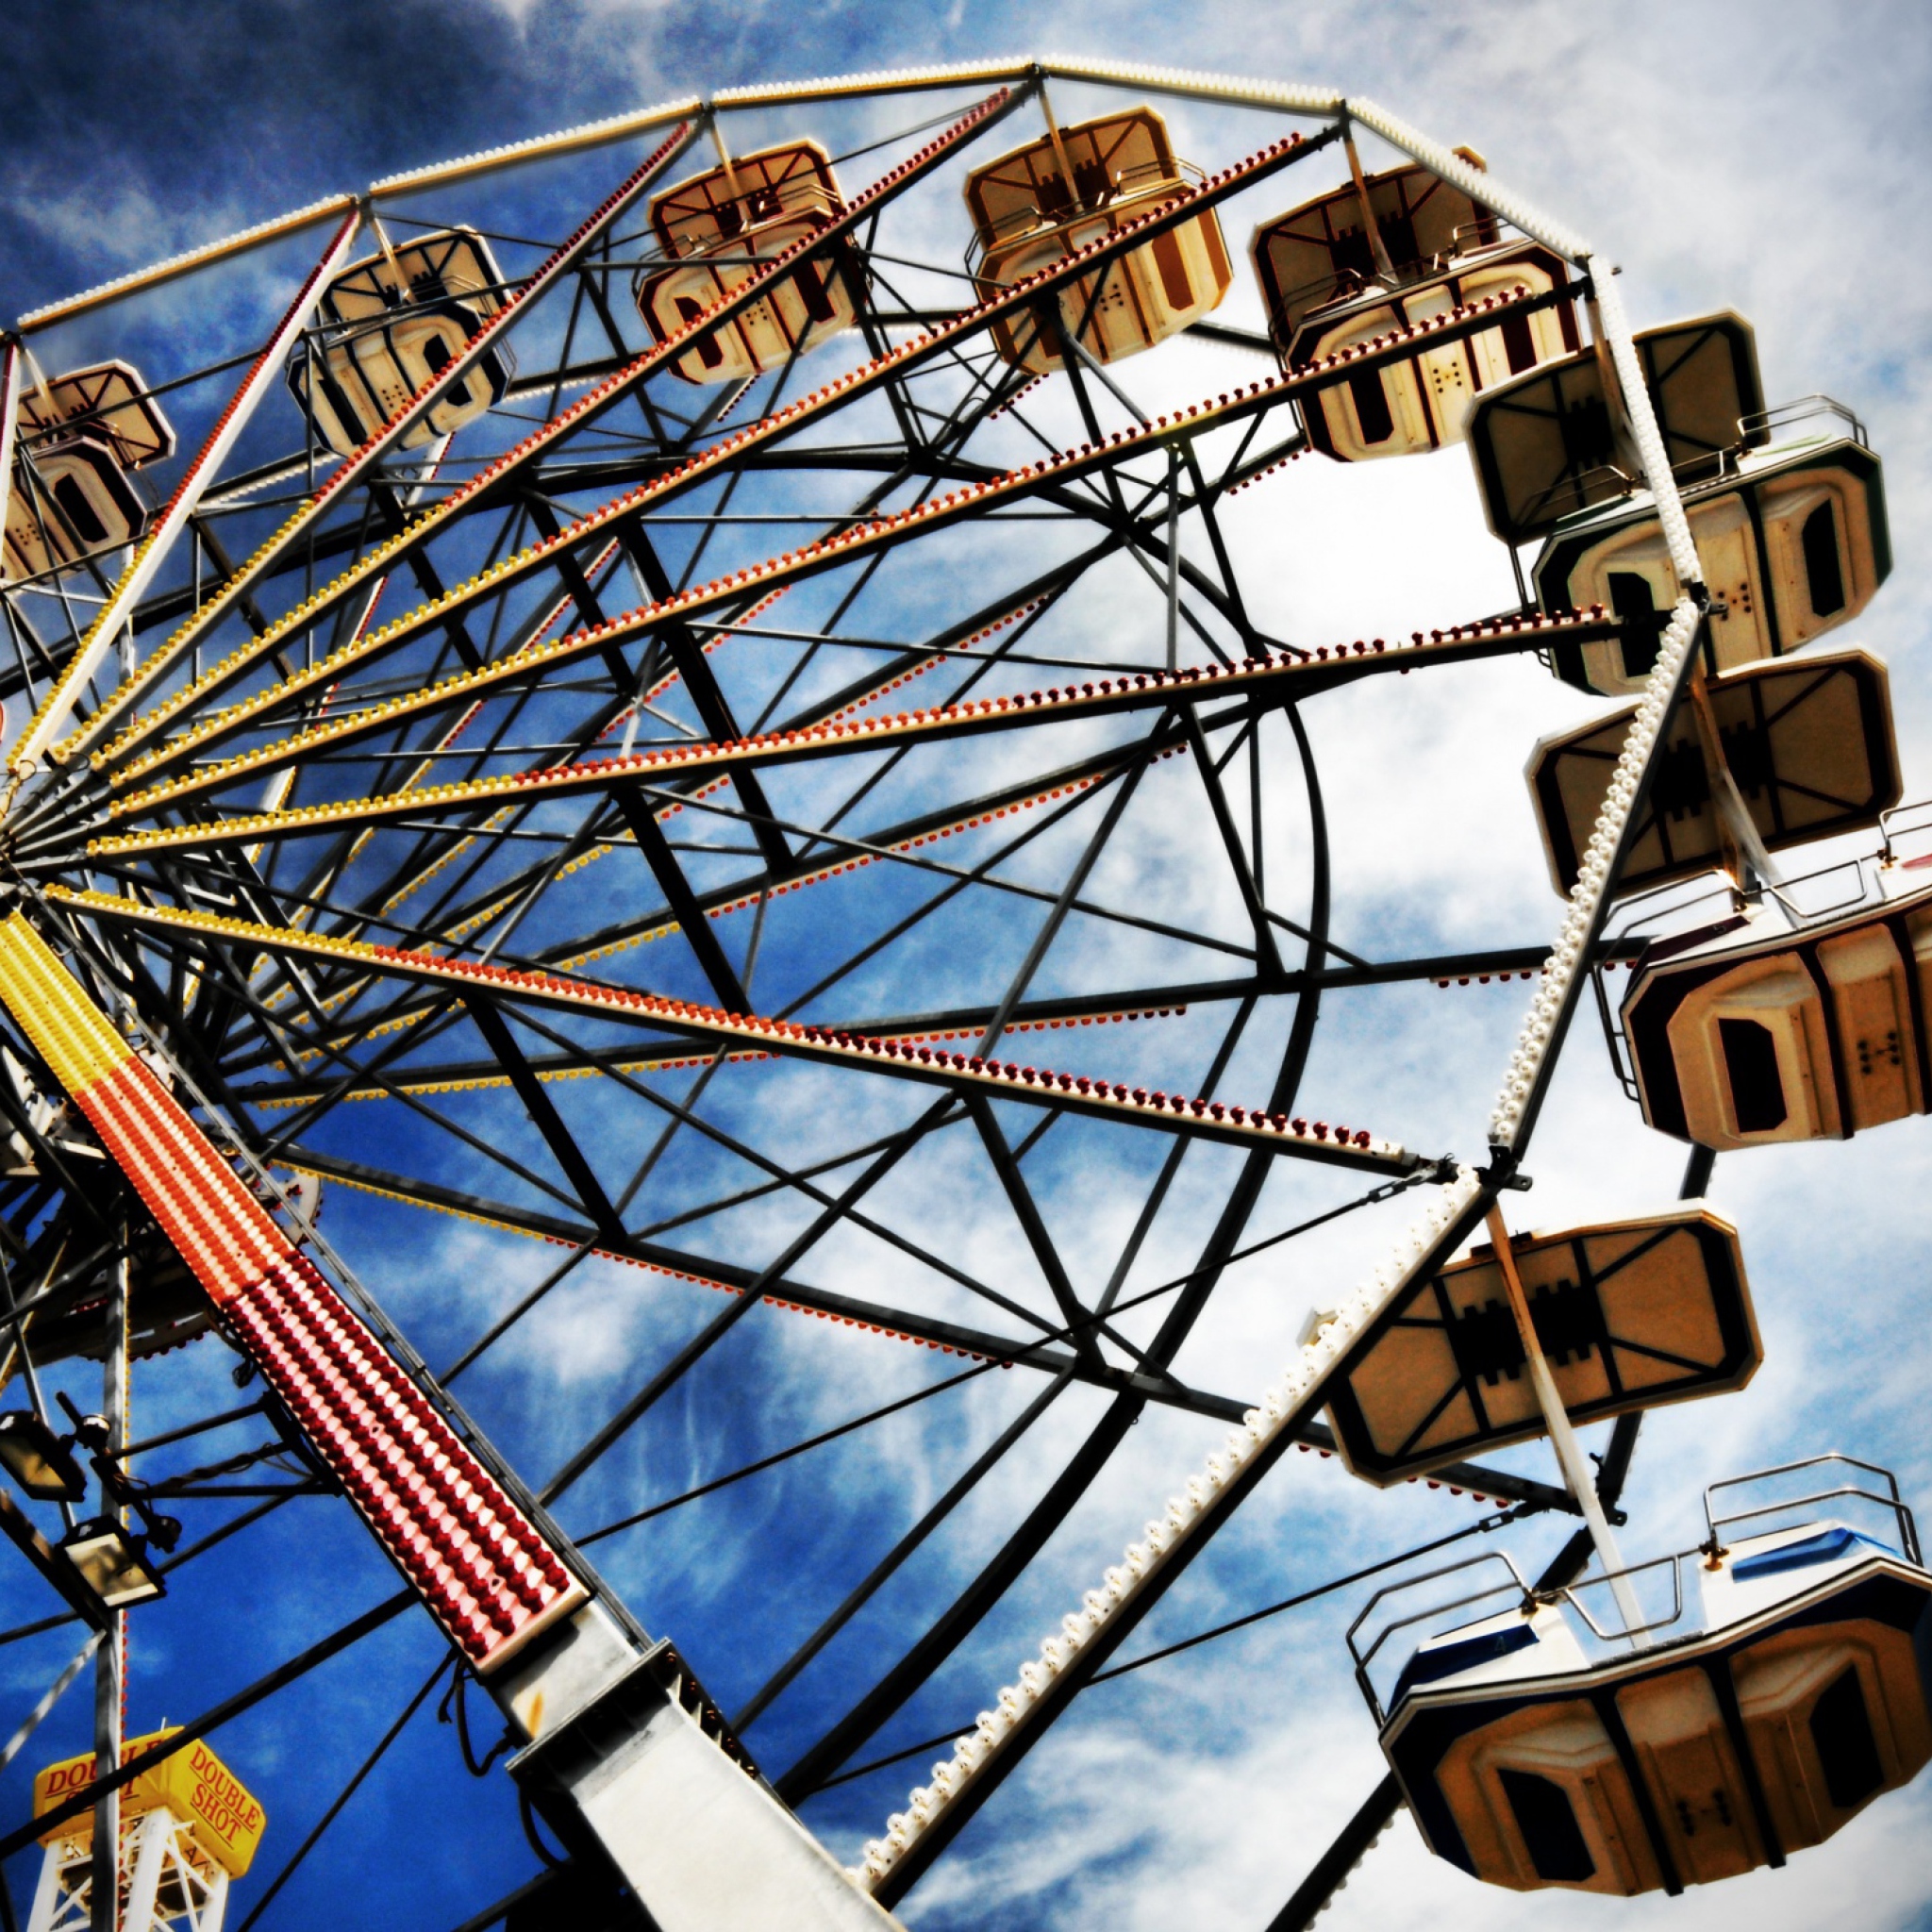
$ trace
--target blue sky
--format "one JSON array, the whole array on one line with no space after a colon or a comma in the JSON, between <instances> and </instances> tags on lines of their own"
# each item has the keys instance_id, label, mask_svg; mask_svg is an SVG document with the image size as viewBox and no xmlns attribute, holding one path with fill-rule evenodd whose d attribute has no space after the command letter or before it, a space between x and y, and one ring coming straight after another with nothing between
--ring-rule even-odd
<instances>
[{"instance_id":1,"label":"blue sky","mask_svg":"<svg viewBox=\"0 0 1932 1932\"><path fill-rule=\"evenodd\" d=\"M1059 49L1330 85L1373 94L1600 241L1639 325L1733 306L1754 321L1772 399L1827 390L1859 410L1886 461L1896 573L1869 615L1842 637L1889 660L1908 798L1932 786L1924 353L1932 275L1915 244L1932 33L1914 5L1639 4L883 7L407 0L402 4L16 7L0 100L0 302L9 314L287 208L395 170L693 91L853 69ZM929 1926L1263 1925L1380 1772L1372 1732L1342 1668L1351 1593L1094 1694L974 1825L904 1915ZM1747 1392L1648 1424L1630 1494L1632 1554L1681 1540L1703 1481L1787 1454L1833 1445L1891 1464L1918 1501L1932 1502L1924 1425L1926 1267L1913 1207L1926 1185L1926 1123L1907 1122L1842 1145L1723 1160L1712 1198L1743 1230L1768 1363ZM1366 949L1538 938L1557 924L1517 776L1530 741L1591 708L1517 666L1405 708L1374 686L1333 699L1318 721L1327 769L1347 774L1336 837L1345 931ZM979 1387L941 1421L924 1410L822 1467L606 1548L627 1599L734 1696L748 1689L799 1577L849 1573L1013 1411L1022 1391ZM1310 640L1466 617L1504 601L1506 581L1454 456L1316 477L1294 496L1244 496L1243 540L1278 562L1281 621ZM449 1926L531 1872L503 1778L473 1785L446 1729L423 1712L266 1923L286 1926ZM136 1726L202 1708L389 1589L388 1572L340 1506L297 1505L229 1559L197 1565L135 1629ZM707 1376L565 1514L576 1530L818 1427L918 1377L901 1362L777 1331ZM1161 1641L1461 1523L1423 1492L1374 1493L1297 1457L1147 1630ZM697 1318L610 1268L525 1337L478 1403L525 1473L541 1474ZM1330 1016L1310 1084L1473 1148L1518 1011L1497 989L1486 1005L1423 988L1401 1004ZM411 1617L225 1736L219 1748L268 1803L273 1870L438 1659L427 1622ZM1630 1924L1899 1929L1925 1924L1931 1799L1922 1782L1782 1873L1620 1908ZM1106 1486L886 1748L976 1709L1216 1440L1210 1424L1150 1414ZM442 1359L545 1265L539 1252L336 1193L328 1227L433 1360ZM1537 1224L1641 1210L1674 1194L1682 1150L1643 1132L1585 1038L1568 1059L1535 1158ZM1324 1923L1394 1928L1594 1924L1607 1907L1486 1892L1433 1860L1402 1821ZM1317 1244L1279 1278L1257 1272L1189 1372L1244 1390L1284 1358L1305 1307L1373 1267L1393 1227L1385 1221ZM992 1486L965 1542L853 1632L854 1670L935 1604L1019 1505L1021 1474ZM277 308L270 267L141 318L142 330L243 340ZM901 1803L917 1763L852 1788L809 1815L845 1856ZM1056 1211L1105 1237L1118 1212L1093 1155L1077 1141L1054 1166ZM0 1652L0 1725L28 1705L72 1648L66 1631ZM189 1350L154 1386L156 1414L220 1405L227 1357ZM78 1691L0 1784L5 1815L20 1816L30 1763L81 1744ZM1188 856L1153 816L1134 863L1170 888ZM804 1084L759 1097L808 1146L814 1094ZM1186 118L1208 166L1241 152L1232 128L1204 113ZM779 1762L822 1711L810 1699L772 1720ZM600 163L552 188L552 219L608 178ZM7 1622L42 1612L32 1583L0 1574ZM1515 1546L1535 1562L1561 1535L1537 1524ZM1050 1424L1045 1449L1070 1444L1087 1408ZM854 1247L826 1263L859 1274L879 1264Z\"/></svg>"}]
</instances>

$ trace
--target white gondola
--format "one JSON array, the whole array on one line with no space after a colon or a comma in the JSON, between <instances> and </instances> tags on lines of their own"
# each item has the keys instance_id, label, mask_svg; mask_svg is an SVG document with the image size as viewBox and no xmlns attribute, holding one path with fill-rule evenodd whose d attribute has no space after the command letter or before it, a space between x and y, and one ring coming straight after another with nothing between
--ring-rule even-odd
<instances>
[{"instance_id":1,"label":"white gondola","mask_svg":"<svg viewBox=\"0 0 1932 1932\"><path fill-rule=\"evenodd\" d=\"M824 147L804 140L727 160L723 166L677 184L653 200L650 217L661 249L676 265L641 274L634 291L640 312L658 341L667 341L743 285L762 266L824 230L846 206ZM697 385L739 381L782 366L856 323L853 252L844 247L836 254L801 261L730 322L706 333L672 366L679 376Z\"/></svg>"},{"instance_id":2,"label":"white gondola","mask_svg":"<svg viewBox=\"0 0 1932 1932\"><path fill-rule=\"evenodd\" d=\"M1145 106L1058 129L969 174L965 194L976 233L967 264L987 294L1051 268L1163 204L1186 185L1190 168L1174 154L1163 117ZM1204 209L1060 291L1060 325L1099 362L1118 360L1165 341L1217 307L1232 284L1232 270L1218 220L1212 209ZM1062 367L1061 345L1052 325L1031 314L994 325L995 344L1008 362L1041 375Z\"/></svg>"},{"instance_id":3,"label":"white gondola","mask_svg":"<svg viewBox=\"0 0 1932 1932\"><path fill-rule=\"evenodd\" d=\"M1420 345L1405 358L1383 369L1341 373L1300 409L1312 446L1342 461L1424 452L1460 441L1474 398L1580 346L1572 287L1562 258L1537 242L1503 239L1491 210L1419 165L1406 165L1324 194L1257 227L1250 247L1282 366L1292 373L1335 353L1494 297L1556 294L1559 299L1455 341ZM1362 212L1363 192L1376 223L1373 241ZM1463 148L1457 153L1480 168L1481 158Z\"/></svg>"},{"instance_id":4,"label":"white gondola","mask_svg":"<svg viewBox=\"0 0 1932 1932\"><path fill-rule=\"evenodd\" d=\"M319 305L318 356L307 341L297 348L285 372L288 385L324 443L340 455L351 455L456 360L508 297L488 243L473 229L459 227L425 235L348 266L331 281ZM497 341L458 377L402 441L402 447L418 447L475 419L503 398L517 365L508 341Z\"/></svg>"},{"instance_id":5,"label":"white gondola","mask_svg":"<svg viewBox=\"0 0 1932 1932\"><path fill-rule=\"evenodd\" d=\"M1635 966L1621 1017L1645 1120L1664 1133L1721 1150L1817 1139L1848 1139L1857 1131L1932 1109L1926 1015L1932 997L1932 885L1897 891L1905 868L1879 868L1868 895L1854 908L1799 924L1764 906L1749 906L1709 927L1654 942Z\"/></svg>"},{"instance_id":6,"label":"white gondola","mask_svg":"<svg viewBox=\"0 0 1932 1932\"><path fill-rule=\"evenodd\" d=\"M129 474L174 453L175 432L134 367L110 360L25 387L18 408L16 458L5 526L4 577L14 581L77 565L87 558L138 541L145 529L151 508Z\"/></svg>"},{"instance_id":7,"label":"white gondola","mask_svg":"<svg viewBox=\"0 0 1932 1932\"><path fill-rule=\"evenodd\" d=\"M1378 1592L1351 1629L1349 1641L1387 1758L1430 1850L1481 1880L1522 1891L1554 1886L1623 1896L1733 1877L1829 1839L1876 1796L1907 1784L1932 1757L1932 1576L1924 1568L1912 1520L1889 1472L1829 1455L1713 1487L1706 1492L1707 1542L1614 1578L1657 1612L1639 1627L1598 1622L1613 1579L1537 1593L1501 1555L1483 1557ZM1385 1701L1374 1677L1391 1641L1425 1623L1433 1630L1402 1666ZM1394 1616L1391 1598L1427 1585L1460 1592L1419 1614ZM1506 1607L1444 1629L1442 1618L1501 1597ZM1475 1567L1502 1564L1509 1577L1489 1588L1474 1585ZM1744 1485L1760 1486L1749 1507L1713 1507ZM1838 1480L1795 1496L1822 1469L1837 1464ZM1684 1577L1695 1574L1699 1613L1686 1614Z\"/></svg>"},{"instance_id":8,"label":"white gondola","mask_svg":"<svg viewBox=\"0 0 1932 1932\"><path fill-rule=\"evenodd\" d=\"M1832 403L1850 433L1809 421L1761 448L1738 450L1722 475L1685 491L1685 510L1717 605L1709 619L1712 645L1720 671L1793 651L1860 614L1891 569L1880 461L1867 446L1863 426ZM1583 689L1619 694L1641 690L1677 587L1647 491L1614 508L1587 512L1556 527L1532 573L1540 603L1547 610L1604 604L1645 633L1615 644L1558 647L1558 674Z\"/></svg>"}]
</instances>

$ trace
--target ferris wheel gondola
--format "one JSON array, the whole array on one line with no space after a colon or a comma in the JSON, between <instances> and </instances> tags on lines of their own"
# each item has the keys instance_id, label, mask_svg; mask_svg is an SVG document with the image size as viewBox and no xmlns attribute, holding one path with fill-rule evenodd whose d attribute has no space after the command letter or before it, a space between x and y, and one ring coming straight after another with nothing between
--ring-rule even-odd
<instances>
[{"instance_id":1,"label":"ferris wheel gondola","mask_svg":"<svg viewBox=\"0 0 1932 1932\"><path fill-rule=\"evenodd\" d=\"M1180 197L1189 185L1189 168L1175 156L1163 117L1149 106L1065 127L1050 127L1046 135L968 173L964 192L974 229L968 262L983 289L1010 288L1078 257ZM1047 374L1064 365L1063 333L1105 364L1141 352L1173 337L1218 307L1232 285L1232 269L1217 214L1209 208L1166 225L1144 244L1122 250L1101 272L1074 277L1056 295L1058 322L1049 328L1036 313L995 325L994 338L1007 360L1033 375Z\"/></svg>"},{"instance_id":2,"label":"ferris wheel gondola","mask_svg":"<svg viewBox=\"0 0 1932 1932\"><path fill-rule=\"evenodd\" d=\"M140 539L152 509L133 474L174 454L175 431L134 366L115 359L22 386L14 441L14 470L7 501L5 577L19 580L68 571Z\"/></svg>"},{"instance_id":3,"label":"ferris wheel gondola","mask_svg":"<svg viewBox=\"0 0 1932 1932\"><path fill-rule=\"evenodd\" d=\"M1410 163L1315 199L1258 227L1250 247L1283 367L1294 372L1416 330L1417 325L1484 311L1507 295L1510 309L1491 325L1439 346L1424 336L1404 359L1374 370L1340 373L1301 408L1312 446L1342 461L1425 452L1460 441L1475 396L1578 348L1574 286L1560 256L1540 242L1504 234L1491 210L1426 168ZM1460 156L1480 168L1473 149Z\"/></svg>"},{"instance_id":4,"label":"ferris wheel gondola","mask_svg":"<svg viewBox=\"0 0 1932 1932\"><path fill-rule=\"evenodd\" d=\"M1500 1554L1472 1560L1509 1571L1507 1582L1480 1583L1467 1563L1378 1592L1351 1629L1351 1648L1387 1754L1432 1852L1482 1879L1518 1890L1560 1886L1623 1897L1731 1878L1825 1841L1879 1794L1909 1782L1932 1757L1932 1575L1923 1567L1912 1521L1889 1473L1852 1462L1848 1481L1788 1501L1711 1514L1715 1495L1849 1459L1829 1456L1716 1485L1707 1494L1709 1539L1697 1547L1583 1586L1540 1593ZM1384 1701L1371 1670L1391 1638L1501 1594L1514 1604L1430 1634L1406 1657ZM1604 1592L1641 1577L1657 1600L1641 1624L1619 1620ZM1430 1590L1436 1607L1394 1617L1392 1598L1412 1590ZM1768 1516L1802 1519L1725 1540L1722 1532ZM1882 1530L1844 1520L1862 1507L1891 1518ZM1695 1574L1698 1601L1686 1607L1685 1574ZM1803 1516L1820 1504L1838 1505L1838 1514Z\"/></svg>"},{"instance_id":5,"label":"ferris wheel gondola","mask_svg":"<svg viewBox=\"0 0 1932 1932\"><path fill-rule=\"evenodd\" d=\"M517 364L508 342L497 341L463 369L457 367L470 341L504 308L508 292L487 242L474 230L457 229L422 235L356 262L333 277L319 303L323 326L314 344L303 343L286 367L286 382L324 444L339 456L352 456L428 386L446 376L445 387L400 441L403 448L419 446L474 421L504 398Z\"/></svg>"},{"instance_id":6,"label":"ferris wheel gondola","mask_svg":"<svg viewBox=\"0 0 1932 1932\"><path fill-rule=\"evenodd\" d=\"M807 243L845 211L844 199L824 149L805 141L727 159L718 168L687 179L652 199L651 222L663 255L676 265L640 272L634 294L640 312L660 343L687 334L692 323L748 281L760 266ZM819 260L804 258L725 326L700 334L693 348L672 365L682 378L699 385L741 381L790 363L855 324L858 307L849 280L856 270L848 250Z\"/></svg>"}]
</instances>

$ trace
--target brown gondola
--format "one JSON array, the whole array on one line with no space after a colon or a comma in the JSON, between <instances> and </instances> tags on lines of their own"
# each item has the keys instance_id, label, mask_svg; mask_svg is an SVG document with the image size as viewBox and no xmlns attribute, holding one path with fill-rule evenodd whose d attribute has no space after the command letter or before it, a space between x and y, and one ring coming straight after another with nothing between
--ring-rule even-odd
<instances>
[{"instance_id":1,"label":"brown gondola","mask_svg":"<svg viewBox=\"0 0 1932 1932\"><path fill-rule=\"evenodd\" d=\"M1613 890L1625 895L1725 864L1727 824L1722 798L1726 776L1767 853L1874 825L1900 797L1899 763L1885 667L1861 652L1750 665L1707 682L1709 726L1700 725L1694 696L1678 705L1655 757L1652 783ZM1567 897L1608 788L1635 708L1626 705L1590 724L1539 741L1526 773L1553 883Z\"/></svg>"},{"instance_id":2,"label":"brown gondola","mask_svg":"<svg viewBox=\"0 0 1932 1932\"><path fill-rule=\"evenodd\" d=\"M1644 1118L1663 1133L1722 1150L1814 1139L1847 1139L1857 1131L1927 1110L1932 1083L1925 1022L1932 976L1932 885L1892 893L1904 867L1879 873L1880 901L1793 926L1763 908L1749 908L1701 930L1655 942L1637 962L1621 1014Z\"/></svg>"},{"instance_id":3,"label":"brown gondola","mask_svg":"<svg viewBox=\"0 0 1932 1932\"><path fill-rule=\"evenodd\" d=\"M1568 1415L1578 1425L1624 1412L1741 1388L1761 1362L1761 1351L1735 1228L1706 1208L1688 1204L1663 1215L1516 1239L1511 1244L1539 1341ZM1353 1473L1385 1486L1545 1432L1494 1249L1480 1243L1468 1257L1415 1284L1376 1320L1334 1384L1329 1415L1341 1457Z\"/></svg>"},{"instance_id":4,"label":"brown gondola","mask_svg":"<svg viewBox=\"0 0 1932 1932\"><path fill-rule=\"evenodd\" d=\"M1174 153L1163 117L1150 107L1140 107L1058 129L968 174L965 195L975 231L967 264L988 294L1058 264L1159 206L1187 185L1188 168ZM1098 361L1110 362L1156 345L1218 307L1231 286L1232 270L1217 216L1207 208L1063 289L1058 299L1059 325ZM1062 347L1052 324L1030 316L994 324L993 336L1002 357L1014 365L1042 375L1062 366Z\"/></svg>"},{"instance_id":5,"label":"brown gondola","mask_svg":"<svg viewBox=\"0 0 1932 1932\"><path fill-rule=\"evenodd\" d=\"M1607 386L1606 354L1590 348L1491 392L1471 411L1468 441L1491 530L1511 544L1545 534L1579 512L1631 498L1641 473L1613 382ZM1742 317L1725 311L1637 333L1633 342L1674 474L1683 485L1715 474L1729 454L1768 441L1753 328Z\"/></svg>"},{"instance_id":6,"label":"brown gondola","mask_svg":"<svg viewBox=\"0 0 1932 1932\"><path fill-rule=\"evenodd\" d=\"M17 410L17 453L5 525L4 578L16 580L79 564L87 558L138 541L146 528L151 508L129 474L173 455L175 433L137 370L119 360L93 364L25 388Z\"/></svg>"},{"instance_id":7,"label":"brown gondola","mask_svg":"<svg viewBox=\"0 0 1932 1932\"><path fill-rule=\"evenodd\" d=\"M1855 416L1822 396L1769 412L1762 408L1753 332L1742 319L1726 312L1641 333L1635 342L1711 594L1710 647L1718 671L1791 652L1859 614L1890 572L1891 561L1880 464ZM1468 437L1490 527L1509 543L1545 538L1532 573L1538 602L1545 611L1603 605L1626 622L1623 639L1610 644L1557 646L1551 660L1558 677L1605 695L1636 694L1647 678L1677 585L1650 497L1596 353L1584 352L1482 397L1470 412Z\"/></svg>"},{"instance_id":8,"label":"brown gondola","mask_svg":"<svg viewBox=\"0 0 1932 1932\"><path fill-rule=\"evenodd\" d=\"M1411 163L1317 197L1257 228L1250 246L1268 311L1271 335L1286 370L1300 370L1336 352L1498 296L1558 294L1561 299L1452 342L1419 345L1409 357L1377 370L1342 373L1300 408L1312 446L1343 461L1423 452L1460 441L1474 397L1579 347L1573 287L1561 258L1537 242L1502 238L1494 215L1463 192ZM1364 195L1375 220L1372 235L1363 215ZM1480 158L1464 148L1457 154L1480 166Z\"/></svg>"},{"instance_id":9,"label":"brown gondola","mask_svg":"<svg viewBox=\"0 0 1932 1932\"><path fill-rule=\"evenodd\" d=\"M651 220L660 249L675 265L641 274L634 292L640 312L658 341L668 341L733 292L765 263L823 230L845 210L844 201L824 148L804 140L734 158L666 190L651 203ZM679 376L697 385L741 380L784 365L855 324L855 258L845 248L836 256L805 260L775 281L759 300L708 333L672 365Z\"/></svg>"},{"instance_id":10,"label":"brown gondola","mask_svg":"<svg viewBox=\"0 0 1932 1932\"><path fill-rule=\"evenodd\" d=\"M459 356L470 341L508 301L508 292L488 244L475 229L460 227L431 233L355 262L333 278L319 303L317 345L300 344L286 368L287 384L326 446L342 456L352 454ZM415 447L453 432L503 399L517 365L508 341L496 341L457 378L402 440L401 447Z\"/></svg>"},{"instance_id":11,"label":"brown gondola","mask_svg":"<svg viewBox=\"0 0 1932 1932\"><path fill-rule=\"evenodd\" d=\"M1481 1880L1521 1891L1555 1886L1624 1897L1735 1876L1828 1840L1876 1797L1908 1784L1932 1756L1932 1577L1924 1567L1912 1520L1890 1474L1843 1457L1822 1457L1707 1491L1707 1541L1614 1578L1650 1596L1660 1613L1637 1626L1596 1622L1608 1577L1571 1590L1533 1591L1506 1557L1494 1554L1395 1586L1374 1598L1349 1633L1359 1681L1379 1724L1383 1750L1430 1850ZM1371 1674L1378 1654L1396 1633L1503 1596L1507 1607L1430 1635L1406 1660L1384 1705ZM1712 1507L1720 1491L1787 1480L1831 1463L1853 1473L1825 1490L1722 1513ZM1431 1586L1462 1593L1415 1616L1375 1617L1400 1592ZM1503 1564L1510 1574L1491 1588L1474 1586L1474 1566ZM1701 1615L1685 1614L1685 1573L1696 1575ZM1780 1517L1782 1524L1725 1541L1727 1532Z\"/></svg>"}]
</instances>

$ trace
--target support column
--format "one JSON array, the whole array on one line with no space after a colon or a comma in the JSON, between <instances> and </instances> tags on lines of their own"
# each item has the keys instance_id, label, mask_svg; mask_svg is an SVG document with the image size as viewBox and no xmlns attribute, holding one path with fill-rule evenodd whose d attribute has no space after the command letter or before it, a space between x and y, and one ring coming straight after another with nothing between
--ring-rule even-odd
<instances>
[{"instance_id":1,"label":"support column","mask_svg":"<svg viewBox=\"0 0 1932 1932\"><path fill-rule=\"evenodd\" d=\"M180 1827L172 1813L159 1806L146 1814L130 1831L130 1877L125 1917L130 1932L150 1932L156 1923L158 1889L169 1853L173 1850L179 1858L179 1849L173 1841Z\"/></svg>"},{"instance_id":2,"label":"support column","mask_svg":"<svg viewBox=\"0 0 1932 1932\"><path fill-rule=\"evenodd\" d=\"M127 1223L125 1211L120 1223L118 1254L113 1265L111 1296L106 1315L107 1345L104 1357L103 1409L109 1429L104 1454L110 1461L119 1456L126 1441L129 1265ZM97 1779L119 1768L124 1733L126 1613L114 1611L95 1662L95 1756ZM119 1864L121 1792L117 1790L105 1791L94 1807L90 1932L120 1932ZM125 1524L125 1509L104 1507L103 1513Z\"/></svg>"},{"instance_id":3,"label":"support column","mask_svg":"<svg viewBox=\"0 0 1932 1932\"><path fill-rule=\"evenodd\" d=\"M1644 1621L1636 1594L1623 1572L1624 1566L1593 1478L1541 1346L1517 1267L1503 1210L1499 1205L1489 1209L1488 1225L1537 1397L1565 1480L1583 1515L1602 1568L1610 1578L1611 1590L1627 1630L1633 1630Z\"/></svg>"}]
</instances>

